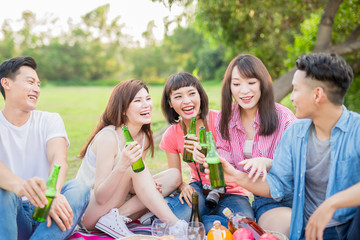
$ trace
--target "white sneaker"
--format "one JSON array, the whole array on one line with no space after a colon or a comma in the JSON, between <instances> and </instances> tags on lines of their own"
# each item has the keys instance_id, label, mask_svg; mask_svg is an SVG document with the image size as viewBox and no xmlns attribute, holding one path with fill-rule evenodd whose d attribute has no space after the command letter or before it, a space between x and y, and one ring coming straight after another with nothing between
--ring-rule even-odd
<instances>
[{"instance_id":1,"label":"white sneaker","mask_svg":"<svg viewBox=\"0 0 360 240\"><path fill-rule=\"evenodd\" d=\"M148 212L144 214L144 215L139 218L140 223L143 225L151 225L153 221L156 217L152 212L148 211Z\"/></svg>"},{"instance_id":2,"label":"white sneaker","mask_svg":"<svg viewBox=\"0 0 360 240\"><path fill-rule=\"evenodd\" d=\"M131 221L132 220L124 216L120 215L117 208L113 208L105 215L100 218L94 227L109 235L114 238L116 238L130 236L135 235L127 228L126 223L127 223Z\"/></svg>"},{"instance_id":3,"label":"white sneaker","mask_svg":"<svg viewBox=\"0 0 360 240\"><path fill-rule=\"evenodd\" d=\"M175 224L169 227L169 235L172 235L176 237L176 239L182 240L180 239L186 239L187 233L188 223L184 220L178 220Z\"/></svg>"}]
</instances>

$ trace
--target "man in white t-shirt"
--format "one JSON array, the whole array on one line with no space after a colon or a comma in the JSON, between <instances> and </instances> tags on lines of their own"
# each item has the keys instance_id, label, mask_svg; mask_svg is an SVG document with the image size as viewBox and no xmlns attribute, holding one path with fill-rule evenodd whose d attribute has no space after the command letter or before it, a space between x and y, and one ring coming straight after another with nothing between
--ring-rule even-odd
<instances>
[{"instance_id":1,"label":"man in white t-shirt","mask_svg":"<svg viewBox=\"0 0 360 240\"><path fill-rule=\"evenodd\" d=\"M66 239L71 234L86 208L89 200L89 188L74 180L64 183L67 170L67 150L69 143L63 121L59 114L40 111L35 110L40 93L40 81L36 72L36 61L30 57L16 57L2 63L0 67L0 90L5 100L5 104L0 114L0 238L13 239ZM47 178L54 164L61 165L57 186L57 192L46 222L40 224L31 218L35 206L43 207L47 202L45 195Z\"/></svg>"}]
</instances>

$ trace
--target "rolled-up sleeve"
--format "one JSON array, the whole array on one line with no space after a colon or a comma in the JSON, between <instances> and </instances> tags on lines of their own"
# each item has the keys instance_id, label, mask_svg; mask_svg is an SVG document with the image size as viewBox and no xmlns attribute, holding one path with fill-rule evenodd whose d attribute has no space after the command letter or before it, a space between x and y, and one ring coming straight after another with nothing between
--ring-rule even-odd
<instances>
[{"instance_id":1,"label":"rolled-up sleeve","mask_svg":"<svg viewBox=\"0 0 360 240\"><path fill-rule=\"evenodd\" d=\"M291 141L297 136L293 136L291 126L285 130L277 148L274 154L272 167L267 176L267 181L269 185L271 195L275 200L280 201L284 197L285 193L293 191L294 186L293 179L294 175L293 168L293 161L292 146L293 142Z\"/></svg>"}]
</instances>

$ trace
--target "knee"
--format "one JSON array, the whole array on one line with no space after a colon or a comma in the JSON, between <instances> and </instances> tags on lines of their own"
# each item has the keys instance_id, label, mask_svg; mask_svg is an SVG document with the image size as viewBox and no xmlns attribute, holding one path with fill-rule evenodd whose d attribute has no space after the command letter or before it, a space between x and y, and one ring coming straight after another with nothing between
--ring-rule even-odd
<instances>
[{"instance_id":1,"label":"knee","mask_svg":"<svg viewBox=\"0 0 360 240\"><path fill-rule=\"evenodd\" d=\"M172 188L178 188L182 182L182 178L181 173L177 168L171 168L167 170L169 170L169 174L173 177L171 178L174 179Z\"/></svg>"},{"instance_id":2,"label":"knee","mask_svg":"<svg viewBox=\"0 0 360 240\"><path fill-rule=\"evenodd\" d=\"M16 196L16 194L10 191L4 190L5 189L0 189L0 216L9 216L5 213L10 213L8 212L14 213L14 217L15 215L16 210L17 211L18 204L21 204L22 202L21 198ZM9 221L11 220L9 219L8 219Z\"/></svg>"},{"instance_id":3,"label":"knee","mask_svg":"<svg viewBox=\"0 0 360 240\"><path fill-rule=\"evenodd\" d=\"M14 205L15 207L17 200L20 198L16 196L16 194L10 191L4 190L5 189L0 189L0 200L1 204L0 205L5 207L8 208L8 207Z\"/></svg>"},{"instance_id":4,"label":"knee","mask_svg":"<svg viewBox=\"0 0 360 240\"><path fill-rule=\"evenodd\" d=\"M69 203L73 208L81 208L85 207L86 208L89 202L90 194L90 189L83 183L77 180L73 179L73 180L68 181L63 188L62 192L65 196Z\"/></svg>"}]
</instances>

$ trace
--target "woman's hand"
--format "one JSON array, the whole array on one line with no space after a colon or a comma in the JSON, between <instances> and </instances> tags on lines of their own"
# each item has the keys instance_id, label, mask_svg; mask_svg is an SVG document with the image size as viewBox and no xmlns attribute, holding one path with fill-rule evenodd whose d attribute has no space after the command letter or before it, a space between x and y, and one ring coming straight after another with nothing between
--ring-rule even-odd
<instances>
[{"instance_id":1,"label":"woman's hand","mask_svg":"<svg viewBox=\"0 0 360 240\"><path fill-rule=\"evenodd\" d=\"M162 193L162 184L161 183L156 181L157 180L154 180L156 187L157 190L161 193Z\"/></svg>"},{"instance_id":2,"label":"woman's hand","mask_svg":"<svg viewBox=\"0 0 360 240\"><path fill-rule=\"evenodd\" d=\"M192 207L192 193L195 192L195 189L190 185L183 182L180 186L179 189L180 190L179 199L181 204L184 204L183 197L186 203L187 203L189 207Z\"/></svg>"},{"instance_id":3,"label":"woman's hand","mask_svg":"<svg viewBox=\"0 0 360 240\"><path fill-rule=\"evenodd\" d=\"M188 139L185 139L184 142L184 150L185 148L188 152L192 153L194 149L194 143L196 143L200 140L199 139L198 137L190 136L189 135Z\"/></svg>"},{"instance_id":4,"label":"woman's hand","mask_svg":"<svg viewBox=\"0 0 360 240\"><path fill-rule=\"evenodd\" d=\"M128 168L133 164L140 158L142 157L142 153L140 145L135 141L124 147L121 153L121 157L119 162L116 164L115 168L120 168L124 169L124 170Z\"/></svg>"},{"instance_id":5,"label":"woman's hand","mask_svg":"<svg viewBox=\"0 0 360 240\"><path fill-rule=\"evenodd\" d=\"M244 170L244 171L248 171L250 169L248 176L249 178L253 178L252 181L254 182L259 178L261 174L263 174L262 178L262 182L266 180L267 172L271 169L272 165L272 159L261 157L257 157L259 158L254 158L245 160L240 162L239 165L242 165Z\"/></svg>"},{"instance_id":6,"label":"woman's hand","mask_svg":"<svg viewBox=\"0 0 360 240\"><path fill-rule=\"evenodd\" d=\"M200 152L201 148L201 147L198 142L194 142L193 158L194 160L195 161L201 164L204 164L202 163L206 162L206 158L204 154Z\"/></svg>"}]
</instances>

